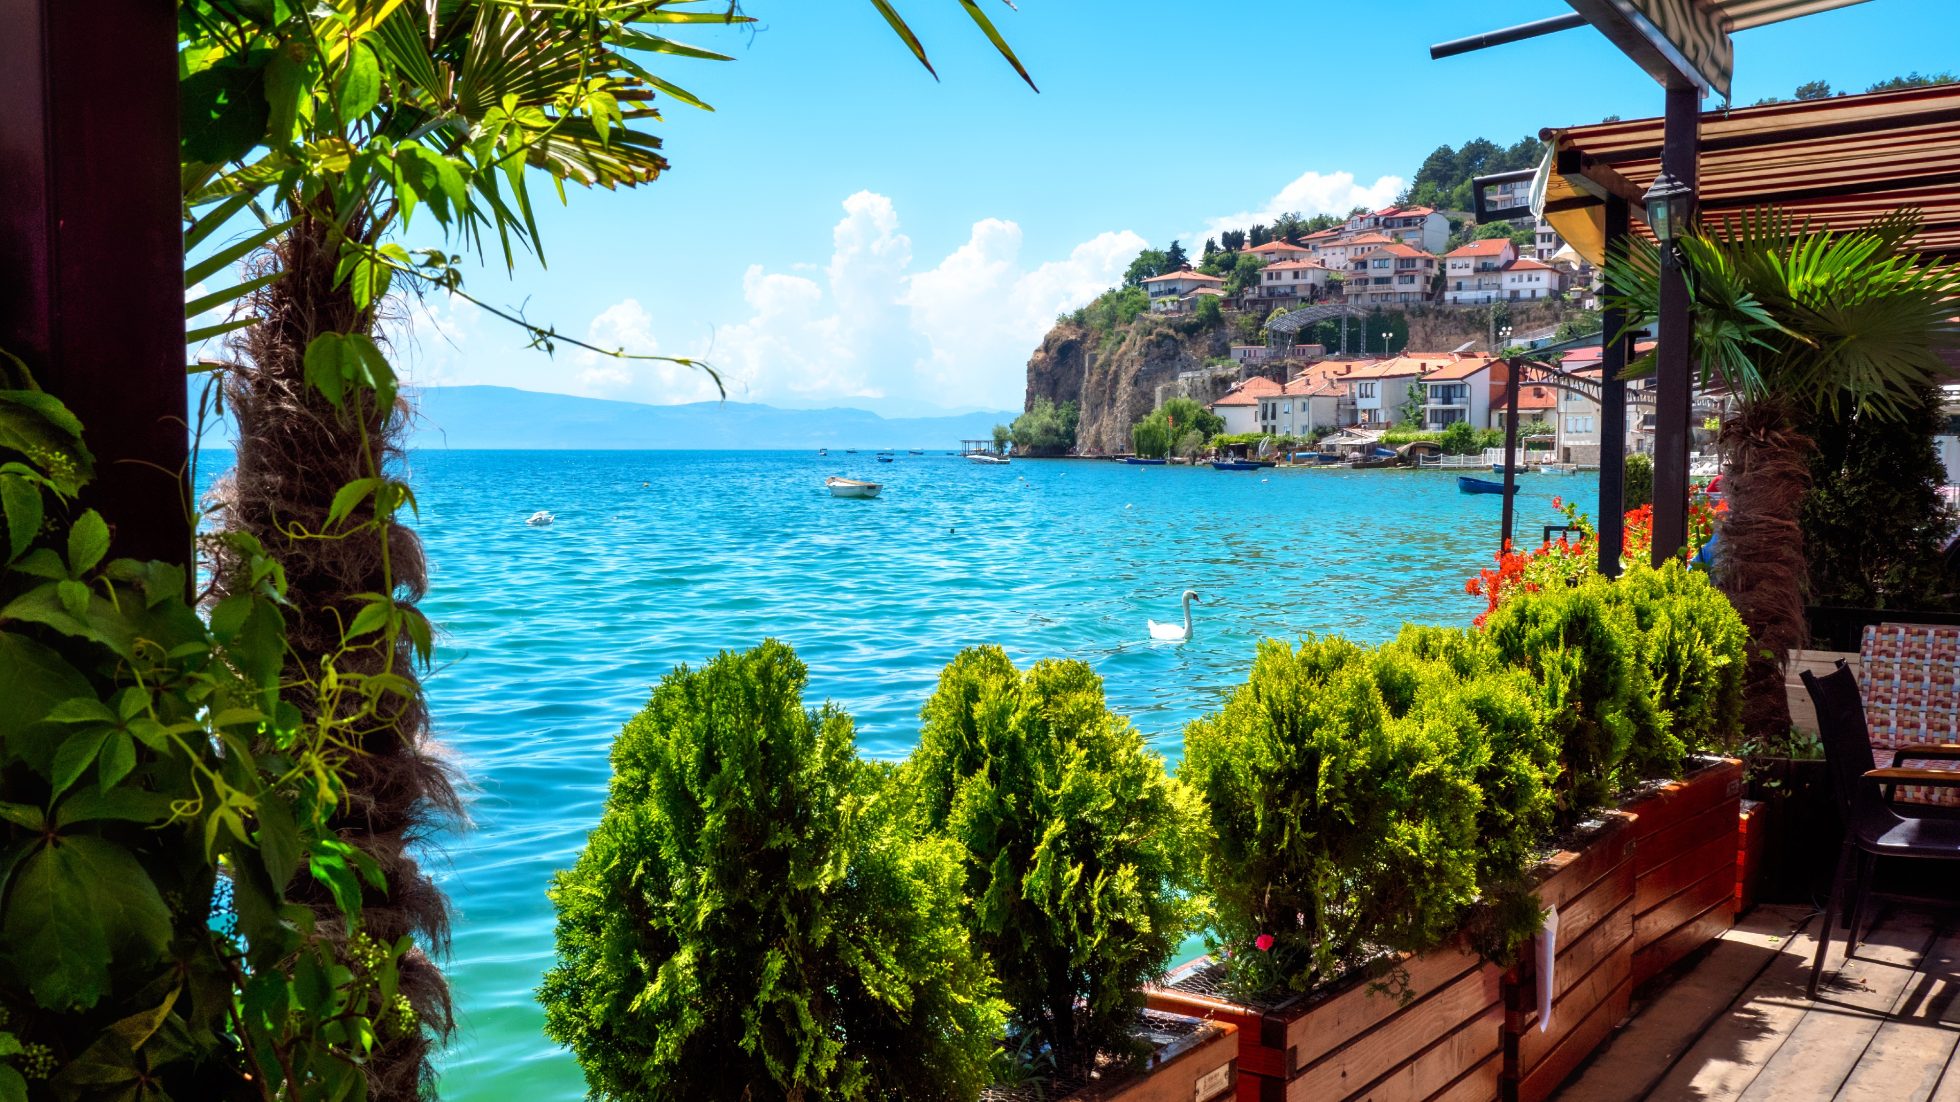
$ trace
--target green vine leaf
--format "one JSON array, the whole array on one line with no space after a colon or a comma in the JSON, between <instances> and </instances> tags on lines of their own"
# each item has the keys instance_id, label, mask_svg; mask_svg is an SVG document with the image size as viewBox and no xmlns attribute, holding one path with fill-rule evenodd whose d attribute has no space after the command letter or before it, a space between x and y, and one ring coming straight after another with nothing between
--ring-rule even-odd
<instances>
[{"instance_id":1,"label":"green vine leaf","mask_svg":"<svg viewBox=\"0 0 1960 1102\"><path fill-rule=\"evenodd\" d=\"M26 1082L19 1072L10 1066L0 1065L0 1102L28 1102Z\"/></svg>"},{"instance_id":2,"label":"green vine leaf","mask_svg":"<svg viewBox=\"0 0 1960 1102\"><path fill-rule=\"evenodd\" d=\"M0 926L16 962L33 962L33 967L24 969L32 995L41 1006L57 1010L93 1007L108 986L110 953L101 904L119 894L115 884L81 886L89 870L67 842L41 847L21 866Z\"/></svg>"},{"instance_id":3,"label":"green vine leaf","mask_svg":"<svg viewBox=\"0 0 1960 1102\"><path fill-rule=\"evenodd\" d=\"M66 791L96 759L112 729L103 726L72 733L61 743L56 752L53 765L52 784L56 795Z\"/></svg>"},{"instance_id":4,"label":"green vine leaf","mask_svg":"<svg viewBox=\"0 0 1960 1102\"><path fill-rule=\"evenodd\" d=\"M27 728L40 722L66 700L85 696L92 692L89 682L53 650L15 633L0 632L0 699L7 703L0 710L0 762L16 755Z\"/></svg>"},{"instance_id":5,"label":"green vine leaf","mask_svg":"<svg viewBox=\"0 0 1960 1102\"><path fill-rule=\"evenodd\" d=\"M134 741L128 731L117 730L112 733L103 745L98 762L98 782L101 789L107 791L116 785L134 769L135 763Z\"/></svg>"},{"instance_id":6,"label":"green vine leaf","mask_svg":"<svg viewBox=\"0 0 1960 1102\"><path fill-rule=\"evenodd\" d=\"M26 552L40 528L44 514L40 491L18 475L0 475L0 513L4 513L9 539L9 561L18 558Z\"/></svg>"},{"instance_id":7,"label":"green vine leaf","mask_svg":"<svg viewBox=\"0 0 1960 1102\"><path fill-rule=\"evenodd\" d=\"M69 568L72 576L79 577L91 570L105 558L111 538L107 524L96 510L90 509L75 520L69 530L67 543Z\"/></svg>"}]
</instances>

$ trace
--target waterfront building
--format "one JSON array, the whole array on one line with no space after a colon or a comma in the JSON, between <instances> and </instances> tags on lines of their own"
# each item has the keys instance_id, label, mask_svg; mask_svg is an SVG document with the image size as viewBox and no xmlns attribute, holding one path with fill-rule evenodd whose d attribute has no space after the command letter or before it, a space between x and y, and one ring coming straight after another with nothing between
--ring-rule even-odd
<instances>
[{"instance_id":1,"label":"waterfront building","mask_svg":"<svg viewBox=\"0 0 1960 1102\"><path fill-rule=\"evenodd\" d=\"M1277 393L1283 385L1265 376L1254 376L1237 384L1224 395L1209 404L1208 408L1225 422L1220 432L1227 434L1249 433L1259 430L1259 404L1262 397Z\"/></svg>"},{"instance_id":2,"label":"waterfront building","mask_svg":"<svg viewBox=\"0 0 1960 1102\"><path fill-rule=\"evenodd\" d=\"M1488 426L1491 402L1493 357L1487 354L1415 356L1419 362L1434 362L1437 366L1423 374L1422 382L1424 387L1423 427L1431 432L1460 421L1467 421L1474 429Z\"/></svg>"},{"instance_id":3,"label":"waterfront building","mask_svg":"<svg viewBox=\"0 0 1960 1102\"><path fill-rule=\"evenodd\" d=\"M1503 298L1510 300L1530 300L1556 297L1563 290L1565 275L1561 269L1528 257L1513 260L1502 271Z\"/></svg>"}]
</instances>

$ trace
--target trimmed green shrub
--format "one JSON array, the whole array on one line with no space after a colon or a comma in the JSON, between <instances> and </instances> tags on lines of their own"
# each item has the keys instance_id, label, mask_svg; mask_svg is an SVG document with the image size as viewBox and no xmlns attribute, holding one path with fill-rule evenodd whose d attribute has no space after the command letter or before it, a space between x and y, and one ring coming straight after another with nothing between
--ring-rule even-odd
<instances>
[{"instance_id":1,"label":"trimmed green shrub","mask_svg":"<svg viewBox=\"0 0 1960 1102\"><path fill-rule=\"evenodd\" d=\"M1638 564L1606 589L1614 602L1626 608L1640 631L1639 658L1646 669L1655 706L1669 720L1657 739L1631 747L1627 765L1639 777L1677 776L1686 750L1734 751L1741 744L1743 677L1749 634L1738 613L1707 575L1673 559L1660 569Z\"/></svg>"},{"instance_id":2,"label":"trimmed green shrub","mask_svg":"<svg viewBox=\"0 0 1960 1102\"><path fill-rule=\"evenodd\" d=\"M559 959L540 988L549 1035L575 1050L594 1098L736 1100L760 1098L975 1099L1005 1026L993 979L970 945L960 913L960 866L950 843L918 834L903 794L882 768L857 759L851 718L830 706L811 712L802 707L805 669L786 646L771 640L744 654L723 653L698 672L680 666L657 686L647 707L627 724L612 750L614 777L603 816L575 867L554 879Z\"/></svg>"},{"instance_id":3,"label":"trimmed green shrub","mask_svg":"<svg viewBox=\"0 0 1960 1102\"><path fill-rule=\"evenodd\" d=\"M1553 739L1561 748L1562 770L1558 783L1559 823L1566 826L1607 801L1627 781L1623 769L1631 750L1640 761L1665 755L1668 743L1667 718L1655 707L1640 629L1625 604L1611 594L1612 582L1596 576L1575 586L1523 592L1507 598L1490 614L1483 627L1501 661L1525 669L1533 676Z\"/></svg>"},{"instance_id":4,"label":"trimmed green shrub","mask_svg":"<svg viewBox=\"0 0 1960 1102\"><path fill-rule=\"evenodd\" d=\"M1652 459L1644 454L1632 454L1625 457L1623 475L1623 508L1630 511L1653 502L1653 480L1654 472Z\"/></svg>"},{"instance_id":5,"label":"trimmed green shrub","mask_svg":"<svg viewBox=\"0 0 1960 1102\"><path fill-rule=\"evenodd\" d=\"M1248 682L1236 690L1222 711L1188 725L1181 776L1208 801L1205 869L1214 899L1214 934L1229 951L1233 980L1248 990L1305 989L1358 968L1383 949L1429 949L1450 935L1478 893L1477 872L1484 841L1479 836L1478 758L1486 746L1470 708L1448 688L1455 682L1447 667L1404 650L1365 651L1344 639L1306 639L1296 650L1273 640L1261 644Z\"/></svg>"},{"instance_id":6,"label":"trimmed green shrub","mask_svg":"<svg viewBox=\"0 0 1960 1102\"><path fill-rule=\"evenodd\" d=\"M1021 674L998 646L966 649L944 670L937 690L923 709L920 742L902 773L929 826L951 838L962 852L971 936L995 966L1021 1048L1044 1043L1064 1071L1092 1067L1098 1056L1128 1053L1142 984L1162 973L1181 940L1197 927L1195 840L1201 819L1195 795L1168 775L1133 726L1106 709L1100 677L1080 661L1043 661Z\"/></svg>"}]
</instances>

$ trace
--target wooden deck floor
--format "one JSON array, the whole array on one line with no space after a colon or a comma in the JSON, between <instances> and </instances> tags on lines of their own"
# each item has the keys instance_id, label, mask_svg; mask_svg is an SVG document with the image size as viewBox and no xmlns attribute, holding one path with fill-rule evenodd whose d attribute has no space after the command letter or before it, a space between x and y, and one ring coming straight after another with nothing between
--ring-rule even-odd
<instances>
[{"instance_id":1,"label":"wooden deck floor","mask_svg":"<svg viewBox=\"0 0 1960 1102\"><path fill-rule=\"evenodd\" d=\"M1793 1102L1960 1102L1960 912L1888 908L1854 960L1844 963L1839 932L1815 1003L1804 996L1820 918L1807 907L1764 905L1751 912L1724 939L1638 1000L1628 1020L1560 1092L1561 1102L1712 1102L1722 1100Z\"/></svg>"}]
</instances>

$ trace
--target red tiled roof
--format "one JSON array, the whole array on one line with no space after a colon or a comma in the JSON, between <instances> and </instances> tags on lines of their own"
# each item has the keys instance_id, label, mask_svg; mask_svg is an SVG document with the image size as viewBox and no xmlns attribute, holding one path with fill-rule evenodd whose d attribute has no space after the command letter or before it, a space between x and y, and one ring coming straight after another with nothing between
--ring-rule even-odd
<instances>
[{"instance_id":1,"label":"red tiled roof","mask_svg":"<svg viewBox=\"0 0 1960 1102\"><path fill-rule=\"evenodd\" d=\"M1306 252L1310 251L1306 246L1293 244L1280 240L1274 240L1252 247L1246 251L1257 254L1284 250L1289 251Z\"/></svg>"},{"instance_id":2,"label":"red tiled roof","mask_svg":"<svg viewBox=\"0 0 1960 1102\"><path fill-rule=\"evenodd\" d=\"M1407 354L1401 359L1437 365L1424 378L1430 381L1452 381L1466 379L1482 372L1492 365L1493 358L1484 354L1453 356L1449 354L1432 353L1427 355L1419 354Z\"/></svg>"},{"instance_id":3,"label":"red tiled roof","mask_svg":"<svg viewBox=\"0 0 1960 1102\"><path fill-rule=\"evenodd\" d=\"M1425 218L1429 215L1435 213L1434 209L1424 206L1392 207L1376 211L1372 217L1381 218L1404 217L1421 217Z\"/></svg>"},{"instance_id":4,"label":"red tiled roof","mask_svg":"<svg viewBox=\"0 0 1960 1102\"><path fill-rule=\"evenodd\" d=\"M1303 241L1310 241L1326 239L1340 236L1344 230L1339 225L1304 235Z\"/></svg>"},{"instance_id":5,"label":"red tiled roof","mask_svg":"<svg viewBox=\"0 0 1960 1102\"><path fill-rule=\"evenodd\" d=\"M1192 270L1184 270L1147 278L1141 281L1145 283L1182 279L1220 283L1225 282L1223 278Z\"/></svg>"},{"instance_id":6,"label":"red tiled roof","mask_svg":"<svg viewBox=\"0 0 1960 1102\"><path fill-rule=\"evenodd\" d=\"M1352 246L1359 245L1384 245L1394 243L1395 239L1376 232L1361 232L1335 242L1335 244Z\"/></svg>"},{"instance_id":7,"label":"red tiled roof","mask_svg":"<svg viewBox=\"0 0 1960 1102\"><path fill-rule=\"evenodd\" d=\"M1312 270L1329 270L1317 261L1309 259L1282 261L1266 265L1263 271Z\"/></svg>"},{"instance_id":8,"label":"red tiled roof","mask_svg":"<svg viewBox=\"0 0 1960 1102\"><path fill-rule=\"evenodd\" d=\"M1515 247L1510 240L1503 238L1489 238L1470 242L1449 252L1446 256L1492 256L1501 255L1505 249Z\"/></svg>"},{"instance_id":9,"label":"red tiled roof","mask_svg":"<svg viewBox=\"0 0 1960 1102\"><path fill-rule=\"evenodd\" d=\"M1565 353L1562 360L1563 369L1569 371L1599 371L1603 356L1603 349L1597 346L1570 350ZM1634 347L1634 357L1643 355L1656 348L1656 342L1651 340L1637 342Z\"/></svg>"},{"instance_id":10,"label":"red tiled roof","mask_svg":"<svg viewBox=\"0 0 1960 1102\"><path fill-rule=\"evenodd\" d=\"M1552 388L1543 385L1527 383L1519 397L1519 410L1543 410L1556 408L1558 400L1556 393ZM1508 408L1508 384L1500 382L1492 385L1490 404L1493 409Z\"/></svg>"},{"instance_id":11,"label":"red tiled roof","mask_svg":"<svg viewBox=\"0 0 1960 1102\"><path fill-rule=\"evenodd\" d=\"M1555 270L1551 266L1528 257L1521 257L1506 265L1504 270L1508 271L1515 270Z\"/></svg>"},{"instance_id":12,"label":"red tiled roof","mask_svg":"<svg viewBox=\"0 0 1960 1102\"><path fill-rule=\"evenodd\" d=\"M1281 384L1263 376L1255 376L1237 384L1225 395L1211 403L1211 407L1226 406L1245 406L1256 405L1259 398L1276 395L1283 389Z\"/></svg>"}]
</instances>

